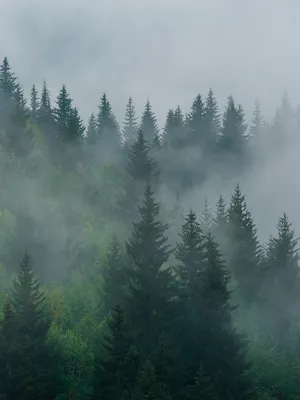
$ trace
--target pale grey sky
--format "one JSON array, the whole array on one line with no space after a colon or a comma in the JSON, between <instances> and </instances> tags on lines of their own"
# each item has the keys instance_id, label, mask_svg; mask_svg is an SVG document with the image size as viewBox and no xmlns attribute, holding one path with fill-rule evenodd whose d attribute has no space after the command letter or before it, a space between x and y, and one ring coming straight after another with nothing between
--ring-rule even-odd
<instances>
[{"instance_id":1,"label":"pale grey sky","mask_svg":"<svg viewBox=\"0 0 300 400\"><path fill-rule=\"evenodd\" d=\"M300 0L97 0L0 0L0 57L8 56L14 70L23 84L26 95L34 82L39 89L45 77L54 99L63 82L65 83L85 119L96 109L101 95L106 91L118 119L122 121L128 97L132 95L139 115L143 109L145 101L149 98L162 126L167 109L180 105L187 112L197 92L206 95L210 86L214 90L221 106L230 93L250 111L256 96L260 98L263 109L268 117L272 115L284 90L288 90L291 100L296 104L300 97L300 49L299 45L300 31Z\"/></svg>"}]
</instances>

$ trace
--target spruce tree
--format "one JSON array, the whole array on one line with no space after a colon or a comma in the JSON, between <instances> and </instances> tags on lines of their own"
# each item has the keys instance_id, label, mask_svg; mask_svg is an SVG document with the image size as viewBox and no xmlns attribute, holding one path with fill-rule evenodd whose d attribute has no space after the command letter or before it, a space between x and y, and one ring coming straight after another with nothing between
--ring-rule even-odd
<instances>
[{"instance_id":1,"label":"spruce tree","mask_svg":"<svg viewBox=\"0 0 300 400\"><path fill-rule=\"evenodd\" d=\"M122 208L129 214L134 217L141 199L144 193L145 185L148 184L156 185L158 183L159 171L156 160L150 155L150 149L144 138L143 132L139 130L136 142L129 148L125 166L124 187L124 193L122 194L121 203Z\"/></svg>"},{"instance_id":2,"label":"spruce tree","mask_svg":"<svg viewBox=\"0 0 300 400\"><path fill-rule=\"evenodd\" d=\"M149 100L146 103L144 111L142 117L140 127L144 135L145 139L149 144L151 148L153 143L156 137L159 137L159 129L157 123L157 119L153 111Z\"/></svg>"},{"instance_id":3,"label":"spruce tree","mask_svg":"<svg viewBox=\"0 0 300 400\"><path fill-rule=\"evenodd\" d=\"M229 245L227 236L228 230L228 218L226 206L224 199L222 195L220 195L216 206L216 212L213 221L212 231L213 235L216 239L220 246L221 252L222 254L226 254L226 249L228 245Z\"/></svg>"},{"instance_id":4,"label":"spruce tree","mask_svg":"<svg viewBox=\"0 0 300 400\"><path fill-rule=\"evenodd\" d=\"M259 292L260 274L259 265L260 267L260 248L257 236L256 229L251 213L248 211L245 197L242 193L238 183L232 196L228 212L228 219L229 223L228 232L230 241L234 250L230 249L230 255L228 254L230 264L234 276L238 283L237 292L239 302L244 302L248 304L256 298Z\"/></svg>"},{"instance_id":5,"label":"spruce tree","mask_svg":"<svg viewBox=\"0 0 300 400\"><path fill-rule=\"evenodd\" d=\"M300 287L299 276L299 255L297 247L298 239L295 238L295 232L285 212L282 217L279 218L277 226L277 236L270 239L267 247L265 265L266 275L262 295L267 302L267 311L266 320L267 330L278 344L285 345L291 327L298 322L298 310L300 302L299 287Z\"/></svg>"},{"instance_id":6,"label":"spruce tree","mask_svg":"<svg viewBox=\"0 0 300 400\"><path fill-rule=\"evenodd\" d=\"M51 105L50 94L47 85L46 81L44 81L42 86L40 102L37 115L37 120L39 125L46 136L49 140L51 138L53 141L54 137L53 131L54 129L54 118L53 111Z\"/></svg>"},{"instance_id":7,"label":"spruce tree","mask_svg":"<svg viewBox=\"0 0 300 400\"><path fill-rule=\"evenodd\" d=\"M208 199L206 197L204 203L204 208L202 214L200 218L201 226L203 233L206 234L211 231L213 224L213 216L212 211L208 203Z\"/></svg>"},{"instance_id":8,"label":"spruce tree","mask_svg":"<svg viewBox=\"0 0 300 400\"><path fill-rule=\"evenodd\" d=\"M68 135L68 125L70 117L72 110L72 100L67 90L66 85L63 85L58 95L56 102L57 106L54 110L54 114L55 120L57 138L63 141Z\"/></svg>"},{"instance_id":9,"label":"spruce tree","mask_svg":"<svg viewBox=\"0 0 300 400\"><path fill-rule=\"evenodd\" d=\"M119 148L121 143L120 136L119 127L115 115L113 114L111 105L107 98L106 94L104 93L101 99L101 102L99 106L99 111L97 117L97 141L101 141L104 151L113 151Z\"/></svg>"},{"instance_id":10,"label":"spruce tree","mask_svg":"<svg viewBox=\"0 0 300 400\"><path fill-rule=\"evenodd\" d=\"M124 306L126 280L127 276L125 271L124 258L123 252L118 240L114 234L112 239L107 251L106 257L103 264L101 268L102 283L101 294L101 303L102 315L105 316L112 310L114 309L116 305Z\"/></svg>"},{"instance_id":11,"label":"spruce tree","mask_svg":"<svg viewBox=\"0 0 300 400\"><path fill-rule=\"evenodd\" d=\"M124 139L128 145L132 145L133 143L136 139L138 131L138 125L136 116L135 109L132 98L130 96L126 107L125 118L125 120L123 126L123 135Z\"/></svg>"},{"instance_id":12,"label":"spruce tree","mask_svg":"<svg viewBox=\"0 0 300 400\"><path fill-rule=\"evenodd\" d=\"M35 86L34 84L30 92L30 114L32 123L37 123L38 113L39 105L38 92Z\"/></svg>"},{"instance_id":13,"label":"spruce tree","mask_svg":"<svg viewBox=\"0 0 300 400\"><path fill-rule=\"evenodd\" d=\"M189 145L194 146L199 146L202 148L206 144L205 127L204 123L205 117L205 107L204 103L200 94L199 94L193 102L190 114L189 113L187 121L188 131L188 137Z\"/></svg>"},{"instance_id":14,"label":"spruce tree","mask_svg":"<svg viewBox=\"0 0 300 400\"><path fill-rule=\"evenodd\" d=\"M264 123L264 118L261 109L260 103L258 99L256 99L254 105L252 116L251 125L250 124L249 134L250 138L257 139L261 136L262 131Z\"/></svg>"},{"instance_id":15,"label":"spruce tree","mask_svg":"<svg viewBox=\"0 0 300 400\"><path fill-rule=\"evenodd\" d=\"M90 116L88 123L87 132L86 143L91 143L89 144L96 143L97 133L97 122L94 114L93 112Z\"/></svg>"},{"instance_id":16,"label":"spruce tree","mask_svg":"<svg viewBox=\"0 0 300 400\"><path fill-rule=\"evenodd\" d=\"M14 378L16 398L25 398L34 400L47 399L52 400L55 395L58 394L59 384L57 377L57 360L54 352L47 340L47 334L50 326L50 322L45 309L45 298L36 279L33 275L29 253L25 253L21 261L20 268L16 277L13 282L12 297L12 303L15 321L14 326L15 332L14 341L12 345L14 352L18 352L19 358L19 362L16 368L11 372Z\"/></svg>"},{"instance_id":17,"label":"spruce tree","mask_svg":"<svg viewBox=\"0 0 300 400\"><path fill-rule=\"evenodd\" d=\"M128 331L123 309L117 305L112 312L107 321L108 327L108 333L104 335L103 345L106 355L97 358L96 367L94 387L94 398L106 400L127 400L131 399L135 384L139 358L137 353L133 345L133 341Z\"/></svg>"},{"instance_id":18,"label":"spruce tree","mask_svg":"<svg viewBox=\"0 0 300 400\"><path fill-rule=\"evenodd\" d=\"M174 295L172 277L170 268L166 265L170 252L169 246L167 243L166 231L168 226L159 221L158 217L160 209L159 204L155 201L154 194L150 185L146 185L143 202L139 208L140 218L139 222L134 222L132 235L130 240L126 244L129 265L133 265L130 271L130 294L128 298L128 314L131 326L136 336L138 348L142 353L143 357L148 356L152 352L156 345L161 332L169 328L169 324L172 313L172 305L171 300Z\"/></svg>"},{"instance_id":19,"label":"spruce tree","mask_svg":"<svg viewBox=\"0 0 300 400\"><path fill-rule=\"evenodd\" d=\"M253 395L252 390L251 383L247 374L249 367L245 360L245 341L236 331L232 323L230 299L230 293L227 287L229 280L229 274L222 260L218 246L210 233L205 237L204 248L204 253L205 265L202 276L202 286L201 291L203 304L202 315L201 314L203 324L199 333L201 340L201 358L203 367L205 371L212 379L217 396L225 400L235 398L251 399Z\"/></svg>"},{"instance_id":20,"label":"spruce tree","mask_svg":"<svg viewBox=\"0 0 300 400\"><path fill-rule=\"evenodd\" d=\"M75 107L71 109L69 117L67 123L67 130L65 140L66 141L79 144L83 139L83 135L85 131L85 126L84 128L83 122L76 107Z\"/></svg>"},{"instance_id":21,"label":"spruce tree","mask_svg":"<svg viewBox=\"0 0 300 400\"><path fill-rule=\"evenodd\" d=\"M207 138L207 143L210 149L213 149L217 142L218 141L221 128L221 124L219 111L218 104L213 91L210 88L208 94L205 100L205 108L204 113L205 127Z\"/></svg>"},{"instance_id":22,"label":"spruce tree","mask_svg":"<svg viewBox=\"0 0 300 400\"><path fill-rule=\"evenodd\" d=\"M245 125L243 113L242 108L236 106L232 96L230 96L224 113L219 144L221 150L226 154L238 156L242 154L244 150L245 146L245 131L244 133Z\"/></svg>"},{"instance_id":23,"label":"spruce tree","mask_svg":"<svg viewBox=\"0 0 300 400\"><path fill-rule=\"evenodd\" d=\"M1 123L5 128L5 122L8 115L4 115L9 113L10 103L13 98L14 93L18 86L16 75L11 71L11 67L6 56L0 66L0 101L1 119Z\"/></svg>"}]
</instances>

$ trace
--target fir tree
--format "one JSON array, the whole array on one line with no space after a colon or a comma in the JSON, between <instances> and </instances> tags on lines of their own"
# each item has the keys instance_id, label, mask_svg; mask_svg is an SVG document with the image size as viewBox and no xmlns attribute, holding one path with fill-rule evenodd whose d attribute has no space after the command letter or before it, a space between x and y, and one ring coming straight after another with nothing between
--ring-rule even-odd
<instances>
[{"instance_id":1,"label":"fir tree","mask_svg":"<svg viewBox=\"0 0 300 400\"><path fill-rule=\"evenodd\" d=\"M205 237L204 250L205 266L202 277L202 289L201 291L203 303L202 318L203 323L199 335L201 338L201 345L202 364L207 374L212 378L217 396L225 400L235 398L251 399L253 395L251 385L247 373L249 367L245 360L245 344L244 340L235 330L232 323L230 299L230 293L227 287L229 280L229 274L222 260L218 246L210 233Z\"/></svg>"},{"instance_id":2,"label":"fir tree","mask_svg":"<svg viewBox=\"0 0 300 400\"><path fill-rule=\"evenodd\" d=\"M203 101L201 95L198 95L194 101L192 105L191 111L188 117L187 123L188 127L188 131L189 143L192 146L197 145L202 147L206 143L205 130L204 122L205 118L205 106Z\"/></svg>"},{"instance_id":3,"label":"fir tree","mask_svg":"<svg viewBox=\"0 0 300 400\"><path fill-rule=\"evenodd\" d=\"M127 253L132 264L132 268L130 271L130 295L128 299L128 306L130 323L136 335L139 350L143 351L143 356L149 355L155 347L161 331L168 328L168 323L171 316L171 299L174 294L170 268L165 265L168 259L170 253L169 246L167 243L168 239L165 235L167 225L161 223L158 219L160 208L158 203L156 203L153 192L149 184L145 191L143 203L139 208L140 218L139 222L133 222L133 231L131 239L126 243Z\"/></svg>"},{"instance_id":4,"label":"fir tree","mask_svg":"<svg viewBox=\"0 0 300 400\"><path fill-rule=\"evenodd\" d=\"M124 209L133 216L144 193L145 184L154 184L158 183L159 171L157 163L155 159L151 157L148 145L144 138L143 132L139 130L136 142L129 148L125 168L124 191L121 201L122 208Z\"/></svg>"},{"instance_id":5,"label":"fir tree","mask_svg":"<svg viewBox=\"0 0 300 400\"><path fill-rule=\"evenodd\" d=\"M260 255L260 250L255 226L250 212L248 211L245 197L241 192L239 184L237 185L231 200L228 212L229 228L229 236L233 245L234 251L230 250L230 264L233 270L234 277L236 278L238 285L239 300L243 300L247 304L257 297L259 291L260 271L259 273Z\"/></svg>"},{"instance_id":6,"label":"fir tree","mask_svg":"<svg viewBox=\"0 0 300 400\"><path fill-rule=\"evenodd\" d=\"M218 141L221 128L221 124L219 110L217 102L214 94L211 88L209 91L205 101L205 108L204 112L205 128L207 137L207 141L210 148L213 148Z\"/></svg>"},{"instance_id":7,"label":"fir tree","mask_svg":"<svg viewBox=\"0 0 300 400\"><path fill-rule=\"evenodd\" d=\"M265 265L266 274L265 281L263 288L263 297L267 300L268 308L268 314L266 317L268 331L276 342L281 345L285 344L291 326L298 321L298 310L300 297L299 294L299 256L297 246L298 241L295 237L295 233L289 220L285 212L282 217L278 219L277 230L277 236L270 239L267 247Z\"/></svg>"},{"instance_id":8,"label":"fir tree","mask_svg":"<svg viewBox=\"0 0 300 400\"><path fill-rule=\"evenodd\" d=\"M136 116L135 112L135 108L131 97L130 96L126 107L125 119L123 129L123 136L127 144L132 145L133 143L136 139L138 131L138 125Z\"/></svg>"},{"instance_id":9,"label":"fir tree","mask_svg":"<svg viewBox=\"0 0 300 400\"><path fill-rule=\"evenodd\" d=\"M53 112L51 106L50 93L49 93L46 81L44 81L43 84L41 94L40 105L39 103L38 113L37 117L38 123L41 127L43 132L45 133L47 137L53 136L53 127L54 119Z\"/></svg>"},{"instance_id":10,"label":"fir tree","mask_svg":"<svg viewBox=\"0 0 300 400\"><path fill-rule=\"evenodd\" d=\"M120 138L119 127L114 114L113 115L112 109L110 103L107 98L106 94L104 93L101 99L101 102L99 107L99 111L97 117L97 141L100 140L103 145L105 149L113 150L118 148L120 144Z\"/></svg>"},{"instance_id":11,"label":"fir tree","mask_svg":"<svg viewBox=\"0 0 300 400\"><path fill-rule=\"evenodd\" d=\"M64 140L68 136L67 131L68 133L68 125L70 117L72 110L72 100L67 90L66 85L63 85L60 91L56 101L57 106L54 110L55 122L57 132L57 136L60 140Z\"/></svg>"},{"instance_id":12,"label":"fir tree","mask_svg":"<svg viewBox=\"0 0 300 400\"><path fill-rule=\"evenodd\" d=\"M245 145L245 138L244 133L245 125L242 108L236 107L233 98L230 96L228 100L227 106L224 113L222 125L221 134L219 142L220 147L225 153L235 155L239 155L243 152Z\"/></svg>"},{"instance_id":13,"label":"fir tree","mask_svg":"<svg viewBox=\"0 0 300 400\"><path fill-rule=\"evenodd\" d=\"M86 143L96 143L97 133L97 122L94 114L93 112L90 116L88 123L88 125L86 135Z\"/></svg>"},{"instance_id":14,"label":"fir tree","mask_svg":"<svg viewBox=\"0 0 300 400\"><path fill-rule=\"evenodd\" d=\"M8 57L5 57L0 67L0 91L3 96L2 97L2 101L8 101L12 99L15 91L18 86L17 79L15 75L11 70L11 67L7 58Z\"/></svg>"},{"instance_id":15,"label":"fir tree","mask_svg":"<svg viewBox=\"0 0 300 400\"><path fill-rule=\"evenodd\" d=\"M106 357L98 358L96 366L96 370L94 388L94 399L121 400L131 399L133 390L135 383L138 366L138 355L134 348L132 339L129 334L124 315L124 311L120 306L116 306L112 313L108 319L108 334L104 335L104 341L103 345L106 352Z\"/></svg>"},{"instance_id":16,"label":"fir tree","mask_svg":"<svg viewBox=\"0 0 300 400\"><path fill-rule=\"evenodd\" d=\"M30 112L31 120L33 123L37 123L39 105L38 94L36 87L33 84L30 94Z\"/></svg>"},{"instance_id":17,"label":"fir tree","mask_svg":"<svg viewBox=\"0 0 300 400\"><path fill-rule=\"evenodd\" d=\"M124 261L124 257L122 249L116 236L114 235L110 244L108 248L105 260L101 269L101 274L103 282L101 290L102 310L103 316L107 315L110 311L114 309L116 305L124 306L125 288L126 281L126 277Z\"/></svg>"},{"instance_id":18,"label":"fir tree","mask_svg":"<svg viewBox=\"0 0 300 400\"><path fill-rule=\"evenodd\" d=\"M151 103L150 105L149 99L146 103L144 111L142 117L140 127L144 135L145 139L149 144L149 146L152 146L152 144L155 138L160 136L159 135L159 130L157 124L157 120L155 115L152 110Z\"/></svg>"},{"instance_id":19,"label":"fir tree","mask_svg":"<svg viewBox=\"0 0 300 400\"><path fill-rule=\"evenodd\" d=\"M211 231L213 224L213 216L212 211L208 203L208 201L206 197L205 199L203 212L200 219L202 230L204 233L205 234L206 234Z\"/></svg>"},{"instance_id":20,"label":"fir tree","mask_svg":"<svg viewBox=\"0 0 300 400\"><path fill-rule=\"evenodd\" d=\"M252 119L249 131L249 134L250 138L259 138L262 132L264 121L263 115L261 109L260 103L258 99L256 99L255 102L253 111L252 115Z\"/></svg>"},{"instance_id":21,"label":"fir tree","mask_svg":"<svg viewBox=\"0 0 300 400\"><path fill-rule=\"evenodd\" d=\"M40 286L33 274L29 255L26 252L21 261L19 272L13 283L12 298L12 303L15 321L14 325L16 334L12 345L19 355L19 365L11 372L14 377L16 398L25 398L34 400L42 399L52 399L58 393L58 382L56 372L56 358L47 340L47 335L50 323L45 310L45 299L44 295L41 291Z\"/></svg>"},{"instance_id":22,"label":"fir tree","mask_svg":"<svg viewBox=\"0 0 300 400\"><path fill-rule=\"evenodd\" d=\"M225 201L222 195L220 195L216 206L216 211L214 219L213 217L213 222L212 231L213 235L217 240L220 246L221 252L222 254L226 254L226 249L228 245L227 235L228 231L228 218Z\"/></svg>"},{"instance_id":23,"label":"fir tree","mask_svg":"<svg viewBox=\"0 0 300 400\"><path fill-rule=\"evenodd\" d=\"M85 128L83 124L83 122L76 107L75 107L71 109L69 117L67 123L67 134L65 138L65 140L71 141L74 143L79 143L82 141L84 132L85 132Z\"/></svg>"}]
</instances>

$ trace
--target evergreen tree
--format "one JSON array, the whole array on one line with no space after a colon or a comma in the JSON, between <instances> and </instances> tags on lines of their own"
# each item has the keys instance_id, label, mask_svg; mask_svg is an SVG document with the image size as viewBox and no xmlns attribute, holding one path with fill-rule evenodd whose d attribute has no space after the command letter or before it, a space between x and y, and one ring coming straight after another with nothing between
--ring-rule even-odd
<instances>
[{"instance_id":1,"label":"evergreen tree","mask_svg":"<svg viewBox=\"0 0 300 400\"><path fill-rule=\"evenodd\" d=\"M203 147L207 141L204 122L205 118L205 106L203 101L201 95L198 95L194 101L192 105L191 111L188 117L187 122L188 130L189 144L192 146L199 146Z\"/></svg>"},{"instance_id":2,"label":"evergreen tree","mask_svg":"<svg viewBox=\"0 0 300 400\"><path fill-rule=\"evenodd\" d=\"M221 258L218 246L210 233L205 237L204 248L205 267L202 276L202 287L201 291L203 303L202 318L203 323L199 335L201 338L201 344L202 364L205 371L212 379L217 396L225 400L235 398L251 399L253 395L251 388L251 383L247 374L249 367L245 360L245 343L243 339L235 330L232 323L230 299L230 293L227 287L229 280L229 274Z\"/></svg>"},{"instance_id":3,"label":"evergreen tree","mask_svg":"<svg viewBox=\"0 0 300 400\"><path fill-rule=\"evenodd\" d=\"M39 103L38 113L37 117L38 123L42 129L42 130L48 138L53 137L54 120L53 111L51 107L50 93L49 92L46 81L44 81L43 84L41 94L40 105Z\"/></svg>"},{"instance_id":4,"label":"evergreen tree","mask_svg":"<svg viewBox=\"0 0 300 400\"><path fill-rule=\"evenodd\" d=\"M214 219L213 217L213 222L212 231L213 235L217 240L220 246L221 252L222 254L226 254L226 249L229 244L226 242L228 242L227 238L228 226L228 218L225 201L222 195L220 195L216 206L216 211Z\"/></svg>"},{"instance_id":5,"label":"evergreen tree","mask_svg":"<svg viewBox=\"0 0 300 400\"><path fill-rule=\"evenodd\" d=\"M122 196L121 203L122 209L125 209L127 213L134 217L136 211L139 203L144 193L145 185L150 184L154 185L158 183L159 171L157 163L155 159L151 157L148 145L144 138L143 132L139 130L136 142L129 148L125 168L124 193Z\"/></svg>"},{"instance_id":6,"label":"evergreen tree","mask_svg":"<svg viewBox=\"0 0 300 400\"><path fill-rule=\"evenodd\" d=\"M87 129L85 142L88 144L91 144L96 143L97 137L97 121L95 116L93 112L90 116Z\"/></svg>"},{"instance_id":7,"label":"evergreen tree","mask_svg":"<svg viewBox=\"0 0 300 400\"><path fill-rule=\"evenodd\" d=\"M158 219L160 208L158 203L156 203L153 192L150 185L146 185L143 203L139 208L140 218L140 222L133 222L133 231L131 239L126 243L127 253L132 264L132 268L130 271L130 295L128 299L129 320L136 337L138 348L142 352L143 356L148 356L154 349L161 331L168 328L168 323L171 316L172 306L171 301L173 294L174 296L171 272L170 268L166 264L170 253L169 246L167 243L168 239L165 235L167 225L161 223Z\"/></svg>"},{"instance_id":8,"label":"evergreen tree","mask_svg":"<svg viewBox=\"0 0 300 400\"><path fill-rule=\"evenodd\" d=\"M119 127L114 114L113 115L112 109L110 103L107 98L106 94L104 93L101 99L101 102L99 107L99 111L97 117L97 136L101 142L105 149L113 150L118 148L120 144L120 138Z\"/></svg>"},{"instance_id":9,"label":"evergreen tree","mask_svg":"<svg viewBox=\"0 0 300 400\"><path fill-rule=\"evenodd\" d=\"M2 118L6 117L4 113L8 111L10 102L13 98L14 93L18 86L16 75L11 71L11 67L6 56L0 66L0 102L1 116Z\"/></svg>"},{"instance_id":10,"label":"evergreen tree","mask_svg":"<svg viewBox=\"0 0 300 400\"><path fill-rule=\"evenodd\" d=\"M142 117L141 121L140 128L144 135L145 139L149 144L151 147L156 137L159 137L159 130L157 124L157 119L155 115L152 110L151 103L150 105L149 99L146 103L144 111Z\"/></svg>"},{"instance_id":11,"label":"evergreen tree","mask_svg":"<svg viewBox=\"0 0 300 400\"><path fill-rule=\"evenodd\" d=\"M39 105L38 94L36 87L33 84L30 94L30 112L31 120L33 123L37 123Z\"/></svg>"},{"instance_id":12,"label":"evergreen tree","mask_svg":"<svg viewBox=\"0 0 300 400\"><path fill-rule=\"evenodd\" d=\"M228 100L227 106L224 113L219 143L220 147L225 153L233 155L239 155L243 152L245 145L245 126L242 107L237 108L233 99L231 95Z\"/></svg>"},{"instance_id":13,"label":"evergreen tree","mask_svg":"<svg viewBox=\"0 0 300 400\"><path fill-rule=\"evenodd\" d=\"M268 309L266 319L268 331L276 342L281 345L285 344L289 332L292 325L298 322L298 312L300 296L299 295L299 256L297 246L298 241L295 237L295 233L289 220L285 212L282 217L278 219L277 230L277 237L271 238L267 246L265 266L266 275L263 290L263 296L267 301Z\"/></svg>"},{"instance_id":14,"label":"evergreen tree","mask_svg":"<svg viewBox=\"0 0 300 400\"><path fill-rule=\"evenodd\" d=\"M232 268L234 276L237 281L238 285L237 289L240 301L245 301L246 305L257 297L259 290L260 274L259 270L260 260L259 245L255 226L250 212L248 211L245 197L241 192L239 184L237 185L231 200L228 212L229 225L229 235L230 241L234 250L230 249L229 261Z\"/></svg>"},{"instance_id":15,"label":"evergreen tree","mask_svg":"<svg viewBox=\"0 0 300 400\"><path fill-rule=\"evenodd\" d=\"M213 91L210 88L205 101L205 108L204 113L205 127L209 148L213 148L218 141L221 128L221 124L219 111L218 104Z\"/></svg>"},{"instance_id":16,"label":"evergreen tree","mask_svg":"<svg viewBox=\"0 0 300 400\"><path fill-rule=\"evenodd\" d=\"M54 110L55 121L57 136L58 139L63 140L68 136L68 125L72 111L72 100L67 90L66 85L63 85L58 95L56 102L57 106Z\"/></svg>"},{"instance_id":17,"label":"evergreen tree","mask_svg":"<svg viewBox=\"0 0 300 400\"><path fill-rule=\"evenodd\" d=\"M50 326L50 322L46 315L45 306L45 298L40 289L40 286L33 274L29 255L26 252L20 264L20 269L13 283L12 298L12 303L14 315L14 327L15 331L14 340L11 346L14 354L18 354L19 362L17 366L13 365L13 369L11 373L14 378L14 389L16 398L23 398L35 400L42 399L52 399L58 393L58 382L56 372L57 361L52 349L47 341L47 333ZM10 359L6 362L10 365Z\"/></svg>"},{"instance_id":18,"label":"evergreen tree","mask_svg":"<svg viewBox=\"0 0 300 400\"><path fill-rule=\"evenodd\" d=\"M138 125L136 116L135 112L135 108L131 97L130 96L126 107L125 119L123 129L123 135L125 140L127 144L132 145L133 143L136 139L138 131Z\"/></svg>"},{"instance_id":19,"label":"evergreen tree","mask_svg":"<svg viewBox=\"0 0 300 400\"><path fill-rule=\"evenodd\" d=\"M202 230L206 235L209 231L211 231L213 224L213 216L212 211L208 203L208 201L206 197L205 199L203 212L200 219Z\"/></svg>"},{"instance_id":20,"label":"evergreen tree","mask_svg":"<svg viewBox=\"0 0 300 400\"><path fill-rule=\"evenodd\" d=\"M138 355L133 346L133 342L128 332L123 309L117 305L108 319L108 333L104 337L104 341L103 345L106 352L106 357L99 358L96 365L96 369L94 389L94 399L121 400L132 399L132 394L135 383L138 366Z\"/></svg>"},{"instance_id":21,"label":"evergreen tree","mask_svg":"<svg viewBox=\"0 0 300 400\"><path fill-rule=\"evenodd\" d=\"M170 109L167 114L166 120L163 131L164 142L165 144L169 143L170 138L172 137L173 131L175 129L174 112L172 109Z\"/></svg>"},{"instance_id":22,"label":"evergreen tree","mask_svg":"<svg viewBox=\"0 0 300 400\"><path fill-rule=\"evenodd\" d=\"M108 248L105 260L101 269L101 274L103 282L101 290L102 296L101 295L102 306L102 310L103 316L105 316L118 305L124 306L125 291L126 277L124 261L124 256L120 245L118 240L116 236L114 235L110 244Z\"/></svg>"},{"instance_id":23,"label":"evergreen tree","mask_svg":"<svg viewBox=\"0 0 300 400\"><path fill-rule=\"evenodd\" d=\"M286 144L287 139L293 137L294 131L294 113L288 97L287 93L285 92L280 106L275 115L273 122L271 126L272 140L274 145L279 149Z\"/></svg>"},{"instance_id":24,"label":"evergreen tree","mask_svg":"<svg viewBox=\"0 0 300 400\"><path fill-rule=\"evenodd\" d=\"M80 143L83 139L83 135L85 131L85 126L84 128L83 122L76 107L75 107L71 109L69 117L67 123L67 134L65 140L71 141L74 143Z\"/></svg>"},{"instance_id":25,"label":"evergreen tree","mask_svg":"<svg viewBox=\"0 0 300 400\"><path fill-rule=\"evenodd\" d=\"M249 134L250 138L259 138L262 132L264 121L263 115L261 109L260 103L258 99L256 99L254 106L252 117L251 126L250 124Z\"/></svg>"}]
</instances>

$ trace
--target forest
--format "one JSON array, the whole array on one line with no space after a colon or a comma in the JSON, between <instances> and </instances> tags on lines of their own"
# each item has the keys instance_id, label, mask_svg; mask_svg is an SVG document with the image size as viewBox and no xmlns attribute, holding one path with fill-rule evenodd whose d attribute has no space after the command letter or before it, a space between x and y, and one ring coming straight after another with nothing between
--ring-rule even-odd
<instances>
[{"instance_id":1,"label":"forest","mask_svg":"<svg viewBox=\"0 0 300 400\"><path fill-rule=\"evenodd\" d=\"M277 217L277 231L266 241L262 241L243 189L243 179L253 167L263 161L270 146L275 154L300 133L300 110L284 95L272 120L265 120L258 99L254 104L252 120L247 123L243 107L230 95L222 114L213 90L195 96L187 113L179 106L168 111L163 129L159 129L156 116L149 99L140 118L136 116L134 101L130 97L124 112L124 121L117 121L106 93L102 94L96 113L92 113L86 127L65 84L54 98L45 81L38 90L33 84L28 100L8 60L4 57L0 70L0 394L5 400L89 400L300 400L300 289L298 241L292 223L284 209ZM215 204L210 203L205 185L217 176L231 192L229 200L221 191ZM185 200L186 194L200 192L204 201L192 210Z\"/></svg>"}]
</instances>

